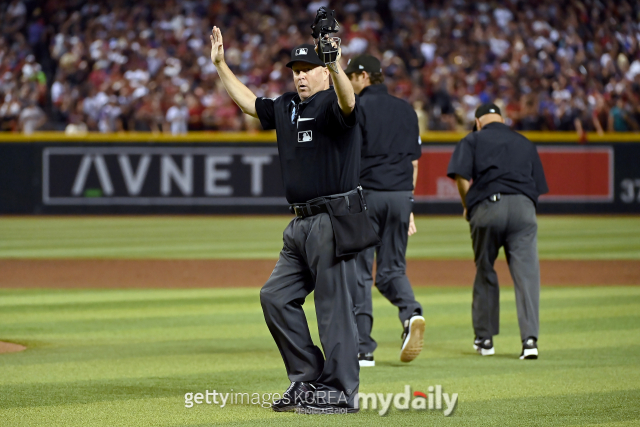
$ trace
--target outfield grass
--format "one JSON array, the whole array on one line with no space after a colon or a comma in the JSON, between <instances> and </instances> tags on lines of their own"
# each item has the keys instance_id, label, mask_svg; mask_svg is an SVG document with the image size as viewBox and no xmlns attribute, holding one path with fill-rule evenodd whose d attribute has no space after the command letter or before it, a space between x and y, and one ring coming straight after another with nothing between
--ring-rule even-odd
<instances>
[{"instance_id":1,"label":"outfield grass","mask_svg":"<svg viewBox=\"0 0 640 427\"><path fill-rule=\"evenodd\" d=\"M459 402L452 416L445 418L441 411L392 411L385 418L370 410L347 416L306 416L278 413L252 405L232 405L225 408L204 404L190 409L184 408L184 393L214 390L224 392L281 393L288 385L283 363L264 322L256 289L72 291L0 290L0 338L28 345L27 352L0 355L0 426L134 426L277 425L306 426L322 425L545 426L596 425L623 426L640 425L640 287L605 287L597 288L546 288L542 290L540 360L518 361L520 347L512 289L502 290L502 332L495 340L497 356L483 358L473 353L470 320L471 291L457 288L419 288L415 291L427 317L426 348L417 360L407 365L398 361L400 326L393 307L374 292L374 336L379 342L375 366L361 371L361 392L402 393L405 384L426 393L429 386L441 385L446 393L459 393ZM310 305L306 309L312 331L316 330L315 316Z\"/></svg>"},{"instance_id":2,"label":"outfield grass","mask_svg":"<svg viewBox=\"0 0 640 427\"><path fill-rule=\"evenodd\" d=\"M291 218L284 216L260 217L157 217L28 217L0 218L0 258L115 258L206 259L213 258L236 259L276 259L282 246L282 232ZM539 251L541 259L640 259L640 217L540 216L539 221ZM407 257L411 258L472 259L472 253L467 223L459 217L418 217L417 221L418 233L410 239Z\"/></svg>"}]
</instances>

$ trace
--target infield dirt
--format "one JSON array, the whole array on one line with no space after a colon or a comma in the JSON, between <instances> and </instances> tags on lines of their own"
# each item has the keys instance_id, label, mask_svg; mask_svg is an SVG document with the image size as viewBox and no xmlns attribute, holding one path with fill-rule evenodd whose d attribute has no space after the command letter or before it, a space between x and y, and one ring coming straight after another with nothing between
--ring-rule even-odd
<instances>
[{"instance_id":1,"label":"infield dirt","mask_svg":"<svg viewBox=\"0 0 640 427\"><path fill-rule=\"evenodd\" d=\"M275 264L274 260L55 260L5 259L0 261L0 287L5 288L199 288L222 287L261 287L268 278ZM632 260L590 261L541 260L542 285L588 286L593 285L640 285L640 261ZM408 260L407 275L414 286L472 286L476 268L472 261L462 260ZM505 260L497 260L496 269L501 284L512 285L512 281Z\"/></svg>"}]
</instances>

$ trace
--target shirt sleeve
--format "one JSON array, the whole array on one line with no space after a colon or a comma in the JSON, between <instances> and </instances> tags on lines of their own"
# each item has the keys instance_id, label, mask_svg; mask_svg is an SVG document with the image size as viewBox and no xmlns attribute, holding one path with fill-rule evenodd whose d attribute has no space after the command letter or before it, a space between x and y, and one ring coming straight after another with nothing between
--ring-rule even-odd
<instances>
[{"instance_id":1,"label":"shirt sleeve","mask_svg":"<svg viewBox=\"0 0 640 427\"><path fill-rule=\"evenodd\" d=\"M255 102L255 106L258 117L262 126L264 130L270 130L275 129L276 125L275 116L275 100L278 98L270 98L258 97Z\"/></svg>"},{"instance_id":2,"label":"shirt sleeve","mask_svg":"<svg viewBox=\"0 0 640 427\"><path fill-rule=\"evenodd\" d=\"M549 191L544 172L543 166L536 148L532 143L533 147L533 152L534 158L532 171L533 177L537 190L540 195L548 193Z\"/></svg>"},{"instance_id":3,"label":"shirt sleeve","mask_svg":"<svg viewBox=\"0 0 640 427\"><path fill-rule=\"evenodd\" d=\"M471 140L474 134L470 134L459 142L456 146L449 163L447 171L447 176L454 180L457 174L467 180L471 180L473 173L474 152L475 150Z\"/></svg>"},{"instance_id":4,"label":"shirt sleeve","mask_svg":"<svg viewBox=\"0 0 640 427\"><path fill-rule=\"evenodd\" d=\"M325 110L325 117L324 117L326 125L330 130L347 130L357 125L359 120L359 97L355 96L355 105L354 109L349 116L344 116L339 106L337 96L337 95L328 98L330 99Z\"/></svg>"},{"instance_id":5,"label":"shirt sleeve","mask_svg":"<svg viewBox=\"0 0 640 427\"><path fill-rule=\"evenodd\" d=\"M419 127L417 119L417 114L415 117L415 123L412 130L411 135L412 143L411 148L412 146L411 159L412 161L417 160L421 157L422 153L422 142L420 134ZM415 115L415 110L414 113Z\"/></svg>"}]
</instances>

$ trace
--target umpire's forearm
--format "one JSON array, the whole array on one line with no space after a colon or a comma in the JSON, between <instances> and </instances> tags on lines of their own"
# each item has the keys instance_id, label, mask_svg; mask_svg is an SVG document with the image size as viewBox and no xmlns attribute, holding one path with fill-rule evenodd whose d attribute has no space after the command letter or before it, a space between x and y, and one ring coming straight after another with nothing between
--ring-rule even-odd
<instances>
[{"instance_id":1,"label":"umpire's forearm","mask_svg":"<svg viewBox=\"0 0 640 427\"><path fill-rule=\"evenodd\" d=\"M228 94L244 113L257 118L257 113L255 108L256 96L250 89L241 82L238 79L230 69L225 61L215 64L219 76Z\"/></svg>"},{"instance_id":2,"label":"umpire's forearm","mask_svg":"<svg viewBox=\"0 0 640 427\"><path fill-rule=\"evenodd\" d=\"M459 175L456 175L456 182L459 193L461 197L461 201L463 206L465 209L467 208L466 203L466 196L469 190L470 186L470 182Z\"/></svg>"},{"instance_id":3,"label":"umpire's forearm","mask_svg":"<svg viewBox=\"0 0 640 427\"><path fill-rule=\"evenodd\" d=\"M334 88L337 95L339 107L344 116L349 116L353 111L355 107L355 96L353 88L348 78L337 61L335 64L335 72L330 65L330 67L328 67L334 84Z\"/></svg>"}]
</instances>

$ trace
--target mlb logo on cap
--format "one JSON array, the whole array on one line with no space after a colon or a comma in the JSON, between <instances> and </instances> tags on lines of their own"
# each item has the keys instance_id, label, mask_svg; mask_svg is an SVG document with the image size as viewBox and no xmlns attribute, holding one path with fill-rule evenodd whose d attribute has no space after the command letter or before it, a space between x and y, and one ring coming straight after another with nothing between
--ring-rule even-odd
<instances>
[{"instance_id":1,"label":"mlb logo on cap","mask_svg":"<svg viewBox=\"0 0 640 427\"><path fill-rule=\"evenodd\" d=\"M302 44L295 47L291 50L291 60L285 66L292 69L293 64L297 62L301 62L313 64L319 66L325 66L325 64L318 56L315 51L315 46L312 44L305 43L307 44Z\"/></svg>"}]
</instances>

